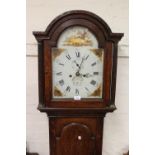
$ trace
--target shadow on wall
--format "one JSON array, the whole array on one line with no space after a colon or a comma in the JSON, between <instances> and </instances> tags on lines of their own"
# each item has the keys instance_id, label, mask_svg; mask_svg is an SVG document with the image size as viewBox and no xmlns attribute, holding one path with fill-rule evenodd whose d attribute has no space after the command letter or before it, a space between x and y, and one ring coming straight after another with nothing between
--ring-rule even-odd
<instances>
[{"instance_id":1,"label":"shadow on wall","mask_svg":"<svg viewBox=\"0 0 155 155\"><path fill-rule=\"evenodd\" d=\"M129 155L129 150L126 154L122 154L125 155Z\"/></svg>"}]
</instances>

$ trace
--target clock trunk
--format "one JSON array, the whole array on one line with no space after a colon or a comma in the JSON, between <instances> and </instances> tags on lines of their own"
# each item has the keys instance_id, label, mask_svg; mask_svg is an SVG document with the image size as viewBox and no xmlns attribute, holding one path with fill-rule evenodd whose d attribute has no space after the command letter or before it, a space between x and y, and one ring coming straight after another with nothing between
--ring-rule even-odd
<instances>
[{"instance_id":1,"label":"clock trunk","mask_svg":"<svg viewBox=\"0 0 155 155\"><path fill-rule=\"evenodd\" d=\"M76 117L72 118L68 117L63 117L61 118L49 118L49 122L50 130L49 128L50 138L50 145L51 155L74 155L72 154L79 155L100 155L102 154L101 150L102 146L102 139L103 123L103 119L94 117L90 118L85 117L83 118Z\"/></svg>"}]
</instances>

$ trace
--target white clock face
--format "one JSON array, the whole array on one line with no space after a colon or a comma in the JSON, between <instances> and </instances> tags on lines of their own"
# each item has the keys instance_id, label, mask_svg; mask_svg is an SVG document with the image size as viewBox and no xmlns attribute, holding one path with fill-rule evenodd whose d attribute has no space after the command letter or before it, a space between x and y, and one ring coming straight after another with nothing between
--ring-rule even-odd
<instances>
[{"instance_id":1,"label":"white clock face","mask_svg":"<svg viewBox=\"0 0 155 155\"><path fill-rule=\"evenodd\" d=\"M69 28L62 33L58 41L58 45L57 48L52 48L52 70L53 90L52 94L53 98L74 98L72 99L79 98L102 98L103 90L102 85L103 87L103 60L104 50L99 48L98 47L98 43L96 37L86 28L78 26L74 26L74 27Z\"/></svg>"}]
</instances>

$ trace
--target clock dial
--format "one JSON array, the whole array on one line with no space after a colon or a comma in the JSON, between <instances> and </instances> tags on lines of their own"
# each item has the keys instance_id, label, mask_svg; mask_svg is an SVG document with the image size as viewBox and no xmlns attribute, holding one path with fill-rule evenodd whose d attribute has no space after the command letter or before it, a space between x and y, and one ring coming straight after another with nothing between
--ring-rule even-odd
<instances>
[{"instance_id":1,"label":"clock dial","mask_svg":"<svg viewBox=\"0 0 155 155\"><path fill-rule=\"evenodd\" d=\"M53 95L52 93L53 98L74 98L75 96L79 96L82 98L102 98L102 94L103 94L102 90L103 82L103 62L104 50L99 48L98 47L97 39L95 37L88 29L83 27L77 26L69 28L63 32L58 41L58 45L57 48L52 48L52 59L53 61L52 68L53 74L52 72L53 80Z\"/></svg>"}]
</instances>

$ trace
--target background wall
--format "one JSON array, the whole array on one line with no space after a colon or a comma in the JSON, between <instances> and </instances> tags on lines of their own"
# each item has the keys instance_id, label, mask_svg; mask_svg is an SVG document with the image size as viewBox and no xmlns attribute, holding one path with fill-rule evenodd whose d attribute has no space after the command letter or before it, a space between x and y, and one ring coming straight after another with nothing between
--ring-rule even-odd
<instances>
[{"instance_id":1,"label":"background wall","mask_svg":"<svg viewBox=\"0 0 155 155\"><path fill-rule=\"evenodd\" d=\"M116 92L116 103L117 109L114 113L106 115L104 128L103 155L121 155L128 150L128 57L128 0L85 0L81 1L69 0L27 0L27 39L26 43L27 77L27 137L27 144L28 150L33 152L37 152L41 155L49 155L49 149L48 120L46 114L41 113L37 110L38 100L38 77L37 54L37 43L35 39L32 34L32 31L44 31L49 23L57 16L62 13L66 11L77 9L92 11L104 19L111 28L113 32L123 32L125 35L119 44L118 59L117 89Z\"/></svg>"}]
</instances>

